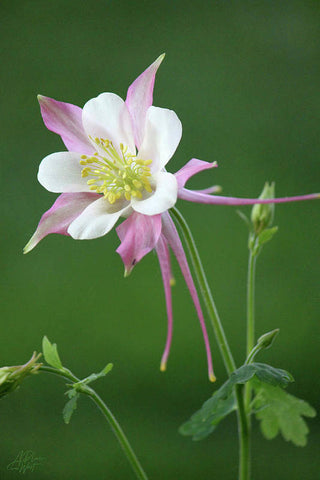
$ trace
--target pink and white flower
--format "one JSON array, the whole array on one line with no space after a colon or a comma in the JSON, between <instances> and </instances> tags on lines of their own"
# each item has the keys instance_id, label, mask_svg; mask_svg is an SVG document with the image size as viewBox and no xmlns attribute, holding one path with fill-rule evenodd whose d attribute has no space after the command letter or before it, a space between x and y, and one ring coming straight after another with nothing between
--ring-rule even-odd
<instances>
[{"instance_id":1,"label":"pink and white flower","mask_svg":"<svg viewBox=\"0 0 320 480\"><path fill-rule=\"evenodd\" d=\"M165 350L161 362L161 370L165 369L172 339L171 268L169 253L169 246L177 259L187 284L199 318L207 353L209 378L214 380L209 341L199 300L180 238L168 211L179 198L197 203L239 205L262 203L277 203L318 198L318 195L311 195L268 200L212 196L218 189L214 187L198 191L186 189L185 185L189 178L199 172L217 166L215 162L211 163L193 159L175 174L168 173L165 168L179 144L182 133L181 122L172 110L152 106L155 75L165 55L161 56L145 70L129 87L125 102L114 93L104 93L88 101L83 108L42 96L38 97L44 123L48 129L60 135L68 151L53 153L44 158L39 167L38 180L49 191L61 194L50 209L44 213L34 234L24 249L24 253L28 253L49 233L69 235L75 239L93 239L107 234L122 216L127 219L116 228L121 243L117 250L124 262L126 275L149 252L155 248L159 259L164 285L168 319L168 332Z\"/></svg>"}]
</instances>

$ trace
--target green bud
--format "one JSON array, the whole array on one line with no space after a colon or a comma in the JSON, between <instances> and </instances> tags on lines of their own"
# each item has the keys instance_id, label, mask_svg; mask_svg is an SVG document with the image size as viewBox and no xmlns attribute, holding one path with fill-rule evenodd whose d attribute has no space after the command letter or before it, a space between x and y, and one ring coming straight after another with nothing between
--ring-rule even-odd
<instances>
[{"instance_id":1,"label":"green bud","mask_svg":"<svg viewBox=\"0 0 320 480\"><path fill-rule=\"evenodd\" d=\"M0 398L10 393L19 387L22 382L24 378L32 374L36 373L42 364L37 362L41 354L37 355L35 351L31 358L27 363L23 365L13 366L7 367L7 366L0 368Z\"/></svg>"},{"instance_id":2,"label":"green bud","mask_svg":"<svg viewBox=\"0 0 320 480\"><path fill-rule=\"evenodd\" d=\"M261 348L265 348L263 349L270 348L279 332L279 329L275 329L275 330L269 332L261 336L258 340L257 345Z\"/></svg>"},{"instance_id":3,"label":"green bud","mask_svg":"<svg viewBox=\"0 0 320 480\"><path fill-rule=\"evenodd\" d=\"M251 219L255 233L258 235L264 230L272 225L273 221L274 213L274 204L255 204L252 209L251 214ZM275 186L274 182L270 184L266 182L262 192L258 199L271 199L275 197Z\"/></svg>"}]
</instances>

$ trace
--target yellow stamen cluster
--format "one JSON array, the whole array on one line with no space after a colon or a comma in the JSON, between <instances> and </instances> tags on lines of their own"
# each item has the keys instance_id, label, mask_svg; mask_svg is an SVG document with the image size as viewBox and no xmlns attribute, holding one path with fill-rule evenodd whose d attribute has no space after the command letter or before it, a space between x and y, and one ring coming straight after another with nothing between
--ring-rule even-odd
<instances>
[{"instance_id":1,"label":"yellow stamen cluster","mask_svg":"<svg viewBox=\"0 0 320 480\"><path fill-rule=\"evenodd\" d=\"M91 177L87 182L91 190L101 193L106 197L111 204L122 197L129 201L133 197L142 199L144 189L151 194L152 190L149 179L151 175L149 166L153 160L141 160L129 152L127 146L120 144L120 153L116 150L111 141L101 138L90 138L99 148L99 153L97 152L92 156L82 155L80 163L84 167L81 173L82 177Z\"/></svg>"}]
</instances>

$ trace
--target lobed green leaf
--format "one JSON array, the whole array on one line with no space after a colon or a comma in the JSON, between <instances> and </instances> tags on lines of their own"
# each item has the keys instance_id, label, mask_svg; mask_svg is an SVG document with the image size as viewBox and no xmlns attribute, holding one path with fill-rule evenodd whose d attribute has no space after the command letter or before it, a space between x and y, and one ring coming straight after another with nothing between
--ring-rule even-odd
<instances>
[{"instance_id":1,"label":"lobed green leaf","mask_svg":"<svg viewBox=\"0 0 320 480\"><path fill-rule=\"evenodd\" d=\"M70 421L73 414L77 407L77 401L80 395L80 394L75 391L75 390L71 390L67 392L66 392L70 399L65 405L63 411L63 417L65 424L69 424Z\"/></svg>"},{"instance_id":2,"label":"lobed green leaf","mask_svg":"<svg viewBox=\"0 0 320 480\"><path fill-rule=\"evenodd\" d=\"M305 446L307 442L308 427L303 417L314 417L316 413L315 409L309 405L306 401L300 399L288 393L278 386L274 386L269 384L258 382L254 382L254 388L256 392L256 396L254 400L254 405L257 410L255 415L260 422L261 430L266 439L274 439L280 432L286 441L290 441L297 446Z\"/></svg>"},{"instance_id":3,"label":"lobed green leaf","mask_svg":"<svg viewBox=\"0 0 320 480\"><path fill-rule=\"evenodd\" d=\"M46 361L49 365L58 369L62 369L63 367L59 355L58 356L57 345L55 344L51 344L51 343L45 335L42 342L42 344L43 354Z\"/></svg>"}]
</instances>

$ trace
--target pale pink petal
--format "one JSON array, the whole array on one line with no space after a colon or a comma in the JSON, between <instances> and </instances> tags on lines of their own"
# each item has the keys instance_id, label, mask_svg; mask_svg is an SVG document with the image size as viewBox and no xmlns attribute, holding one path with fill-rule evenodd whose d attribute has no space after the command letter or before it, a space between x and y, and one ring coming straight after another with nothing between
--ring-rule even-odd
<instances>
[{"instance_id":1,"label":"pale pink petal","mask_svg":"<svg viewBox=\"0 0 320 480\"><path fill-rule=\"evenodd\" d=\"M134 197L131 200L132 208L137 212L147 215L156 215L165 211L173 207L177 200L177 183L174 175L167 172L159 172L152 177L155 183L155 190L146 200L140 200Z\"/></svg>"},{"instance_id":2,"label":"pale pink petal","mask_svg":"<svg viewBox=\"0 0 320 480\"><path fill-rule=\"evenodd\" d=\"M79 107L68 103L60 102L51 98L40 95L38 96L42 117L45 124L48 129L60 135L65 145L69 151L74 151L83 154L92 155L94 151L88 137L85 132L82 123L82 109Z\"/></svg>"},{"instance_id":3,"label":"pale pink petal","mask_svg":"<svg viewBox=\"0 0 320 480\"><path fill-rule=\"evenodd\" d=\"M172 297L171 292L171 286L172 276L170 258L168 246L164 236L160 235L158 242L156 245L156 250L158 257L164 286L166 305L167 312L168 326L166 342L164 351L161 359L160 370L165 372L170 349L171 347L173 328Z\"/></svg>"},{"instance_id":4,"label":"pale pink petal","mask_svg":"<svg viewBox=\"0 0 320 480\"><path fill-rule=\"evenodd\" d=\"M140 147L144 136L145 122L146 112L153 102L153 91L156 72L162 61L165 55L163 54L158 57L156 61L149 66L129 87L127 93L126 103L133 122L135 142L138 148Z\"/></svg>"},{"instance_id":5,"label":"pale pink petal","mask_svg":"<svg viewBox=\"0 0 320 480\"><path fill-rule=\"evenodd\" d=\"M81 155L73 152L56 152L45 157L40 164L38 174L38 182L49 191L56 193L67 192L90 192L90 189L87 183L87 178L82 178L81 174L83 167L80 165Z\"/></svg>"},{"instance_id":6,"label":"pale pink petal","mask_svg":"<svg viewBox=\"0 0 320 480\"><path fill-rule=\"evenodd\" d=\"M103 236L111 230L121 215L125 214L128 207L127 202L116 202L111 205L107 199L100 196L100 198L88 206L70 225L67 232L75 239L91 239Z\"/></svg>"},{"instance_id":7,"label":"pale pink petal","mask_svg":"<svg viewBox=\"0 0 320 480\"><path fill-rule=\"evenodd\" d=\"M81 214L88 205L98 199L100 195L93 193L86 193L82 192L80 193L64 193L60 195L50 209L43 214L36 230L24 249L24 253L29 253L46 235L53 233L65 235L69 235L67 230L71 222Z\"/></svg>"},{"instance_id":8,"label":"pale pink petal","mask_svg":"<svg viewBox=\"0 0 320 480\"><path fill-rule=\"evenodd\" d=\"M162 216L163 225L162 232L169 245L172 249L177 259L194 303L198 316L203 335L206 350L208 366L208 373L210 381L215 381L215 376L213 370L211 354L208 335L198 296L188 264L187 259L182 244L175 226L168 212L165 212Z\"/></svg>"},{"instance_id":9,"label":"pale pink petal","mask_svg":"<svg viewBox=\"0 0 320 480\"><path fill-rule=\"evenodd\" d=\"M320 199L320 194L311 194L298 196L288 197L269 199L259 199L261 198L253 199L219 196L217 195L213 196L183 188L179 190L179 198L185 200L192 202L198 203L209 204L232 205L242 205L265 204L270 204L283 203L316 199Z\"/></svg>"},{"instance_id":10,"label":"pale pink petal","mask_svg":"<svg viewBox=\"0 0 320 480\"><path fill-rule=\"evenodd\" d=\"M128 275L136 264L148 253L155 248L161 232L161 215L148 216L142 215L138 213L134 213L117 227L116 231L121 241L120 245L116 251L121 257L125 266L125 274Z\"/></svg>"},{"instance_id":11,"label":"pale pink petal","mask_svg":"<svg viewBox=\"0 0 320 480\"><path fill-rule=\"evenodd\" d=\"M163 169L174 153L180 141L182 133L182 124L174 111L158 107L151 106L147 111L145 127L145 134L138 153L138 158L144 160L152 160L150 167L152 173L156 173Z\"/></svg>"},{"instance_id":12,"label":"pale pink petal","mask_svg":"<svg viewBox=\"0 0 320 480\"><path fill-rule=\"evenodd\" d=\"M131 118L125 103L118 95L111 93L102 93L97 97L90 100L83 106L82 119L83 125L86 133L94 138L98 137L112 141L115 148L120 152L119 147L121 143L128 148L132 154L136 154Z\"/></svg>"},{"instance_id":13,"label":"pale pink petal","mask_svg":"<svg viewBox=\"0 0 320 480\"><path fill-rule=\"evenodd\" d=\"M174 174L177 180L179 189L184 187L186 183L191 177L200 172L204 170L210 169L218 166L216 162L211 163L196 159L192 158L190 161Z\"/></svg>"}]
</instances>

